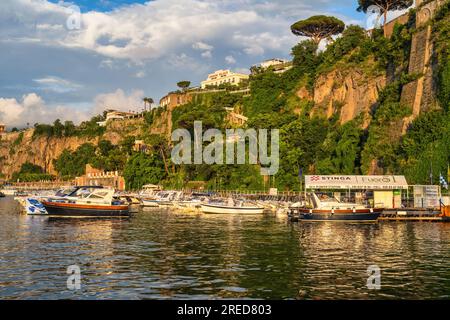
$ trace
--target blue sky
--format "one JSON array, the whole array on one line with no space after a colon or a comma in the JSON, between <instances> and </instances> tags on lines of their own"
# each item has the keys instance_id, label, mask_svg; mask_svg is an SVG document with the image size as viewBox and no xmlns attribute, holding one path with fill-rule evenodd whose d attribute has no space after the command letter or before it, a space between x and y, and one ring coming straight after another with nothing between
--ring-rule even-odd
<instances>
[{"instance_id":1,"label":"blue sky","mask_svg":"<svg viewBox=\"0 0 450 320\"><path fill-rule=\"evenodd\" d=\"M75 4L79 6L82 12L95 11L103 12L107 12L124 6L138 3L143 4L149 0L73 0L71 1L67 1ZM48 1L56 4L61 0L52 0Z\"/></svg>"},{"instance_id":2,"label":"blue sky","mask_svg":"<svg viewBox=\"0 0 450 320\"><path fill-rule=\"evenodd\" d=\"M57 118L82 121L109 108L138 111L143 108L142 97L147 96L158 100L169 91L174 90L178 81L189 80L196 86L210 73L220 69L230 69L234 71L248 73L249 67L269 58L290 58L290 48L300 40L290 32L290 25L296 21L316 14L335 15L349 24L359 24L365 27L367 16L356 11L357 0L158 0L151 1L115 0L75 0L71 1L39 0L0 0L0 122L6 123L9 127L38 122L52 122Z\"/></svg>"}]
</instances>

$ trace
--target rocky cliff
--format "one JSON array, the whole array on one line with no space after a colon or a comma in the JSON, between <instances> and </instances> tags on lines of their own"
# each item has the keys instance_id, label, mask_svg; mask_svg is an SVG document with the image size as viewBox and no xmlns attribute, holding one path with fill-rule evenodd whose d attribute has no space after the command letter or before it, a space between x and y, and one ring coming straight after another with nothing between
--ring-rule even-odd
<instances>
[{"instance_id":1,"label":"rocky cliff","mask_svg":"<svg viewBox=\"0 0 450 320\"><path fill-rule=\"evenodd\" d=\"M356 68L344 70L334 70L326 74L319 76L315 84L313 98L315 106L312 113L325 115L329 118L338 113L341 124L351 120L363 113L363 119L368 119L367 115L376 105L380 92L386 84L386 77L384 74L374 75L368 75L366 71ZM368 123L366 120L363 127L367 127Z\"/></svg>"},{"instance_id":2,"label":"rocky cliff","mask_svg":"<svg viewBox=\"0 0 450 320\"><path fill-rule=\"evenodd\" d=\"M53 160L59 157L64 150L67 149L72 151L77 149L81 145L85 143L97 144L99 140L104 139L109 140L116 145L125 137L129 135L137 136L141 133L142 127L143 119L110 122L104 135L92 138L86 137L52 137L42 136L33 138L34 128L20 132L7 133L2 136L0 142L0 174L9 179L13 173L19 171L22 164L29 162L41 166L47 173L56 174L53 164Z\"/></svg>"}]
</instances>

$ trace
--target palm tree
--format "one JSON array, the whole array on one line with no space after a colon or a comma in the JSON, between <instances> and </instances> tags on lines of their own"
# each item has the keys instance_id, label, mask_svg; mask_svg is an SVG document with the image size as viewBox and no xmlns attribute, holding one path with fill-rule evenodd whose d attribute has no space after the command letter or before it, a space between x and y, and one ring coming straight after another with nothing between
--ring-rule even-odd
<instances>
[{"instance_id":1,"label":"palm tree","mask_svg":"<svg viewBox=\"0 0 450 320\"><path fill-rule=\"evenodd\" d=\"M154 102L154 100L152 98L148 97L144 97L143 99L144 105L144 109L146 112L146 107L148 103L149 106L151 111L151 106Z\"/></svg>"}]
</instances>

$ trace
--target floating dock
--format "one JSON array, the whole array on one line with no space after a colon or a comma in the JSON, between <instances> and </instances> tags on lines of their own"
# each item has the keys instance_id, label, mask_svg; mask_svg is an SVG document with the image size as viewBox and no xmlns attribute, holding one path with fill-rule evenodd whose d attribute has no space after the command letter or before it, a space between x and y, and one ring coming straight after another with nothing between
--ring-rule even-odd
<instances>
[{"instance_id":1,"label":"floating dock","mask_svg":"<svg viewBox=\"0 0 450 320\"><path fill-rule=\"evenodd\" d=\"M416 209L410 208L412 209L392 209L384 210L379 219L381 221L410 221L433 222L450 222L450 216L446 216L444 210L436 210Z\"/></svg>"},{"instance_id":2,"label":"floating dock","mask_svg":"<svg viewBox=\"0 0 450 320\"><path fill-rule=\"evenodd\" d=\"M399 209L385 209L378 219L378 221L401 221L408 222L406 221L419 222L450 222L450 206L447 206L440 209L441 210L409 208ZM289 212L288 217L290 221L295 222L299 221L298 216L292 208Z\"/></svg>"}]
</instances>

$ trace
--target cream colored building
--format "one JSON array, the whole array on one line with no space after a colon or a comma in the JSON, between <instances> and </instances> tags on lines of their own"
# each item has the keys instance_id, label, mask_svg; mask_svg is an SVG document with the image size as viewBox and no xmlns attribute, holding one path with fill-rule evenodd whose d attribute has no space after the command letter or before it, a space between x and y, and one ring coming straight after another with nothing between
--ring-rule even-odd
<instances>
[{"instance_id":1,"label":"cream colored building","mask_svg":"<svg viewBox=\"0 0 450 320\"><path fill-rule=\"evenodd\" d=\"M282 59L268 59L270 60L266 60L260 63L260 67L266 69L272 66L277 66L285 64L289 62L289 61Z\"/></svg>"},{"instance_id":2,"label":"cream colored building","mask_svg":"<svg viewBox=\"0 0 450 320\"><path fill-rule=\"evenodd\" d=\"M249 79L249 75L236 73L232 72L229 70L219 70L209 75L208 76L207 80L201 82L201 88L204 89L208 87L206 86L219 86L223 84L238 85L241 81Z\"/></svg>"},{"instance_id":3,"label":"cream colored building","mask_svg":"<svg viewBox=\"0 0 450 320\"><path fill-rule=\"evenodd\" d=\"M257 65L254 65L251 69L253 74L254 73L258 73L258 71L265 71L269 69L270 68L272 68L273 72L278 74L283 73L293 68L292 62L287 60L281 59L270 59L264 61Z\"/></svg>"}]
</instances>

